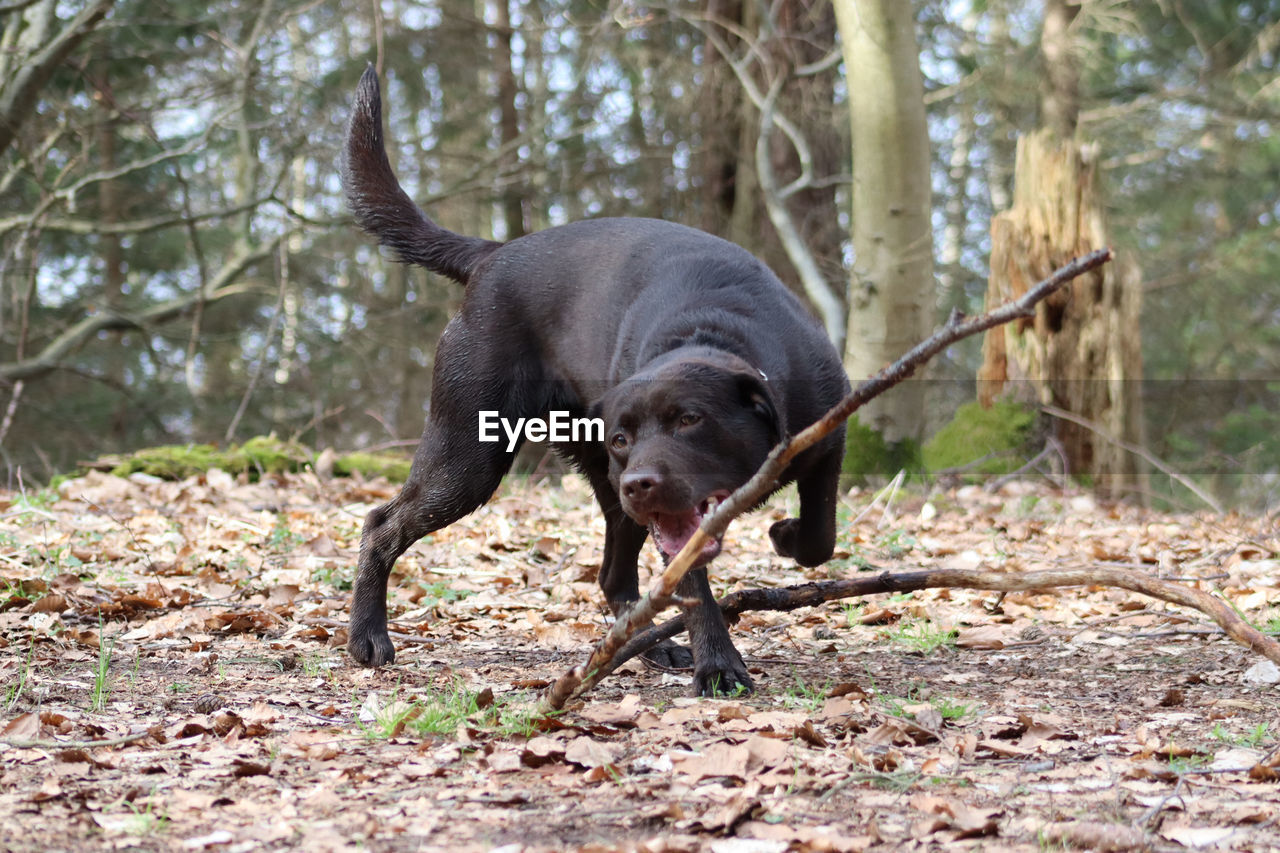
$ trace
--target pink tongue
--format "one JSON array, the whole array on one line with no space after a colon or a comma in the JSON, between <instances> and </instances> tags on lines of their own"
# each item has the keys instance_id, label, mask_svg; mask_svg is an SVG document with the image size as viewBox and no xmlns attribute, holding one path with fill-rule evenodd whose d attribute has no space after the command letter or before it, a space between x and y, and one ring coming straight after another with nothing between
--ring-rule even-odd
<instances>
[{"instance_id":1,"label":"pink tongue","mask_svg":"<svg viewBox=\"0 0 1280 853\"><path fill-rule=\"evenodd\" d=\"M700 521L700 517L695 511L683 515L655 514L652 520L655 541L662 552L669 557L674 557L684 546L692 536Z\"/></svg>"},{"instance_id":2,"label":"pink tongue","mask_svg":"<svg viewBox=\"0 0 1280 853\"><path fill-rule=\"evenodd\" d=\"M665 514L655 514L652 521L655 542L663 553L669 558L673 557L683 549L700 525L702 518L702 513L695 509L681 515ZM707 542L703 549L704 553L718 551L719 544L713 539Z\"/></svg>"}]
</instances>

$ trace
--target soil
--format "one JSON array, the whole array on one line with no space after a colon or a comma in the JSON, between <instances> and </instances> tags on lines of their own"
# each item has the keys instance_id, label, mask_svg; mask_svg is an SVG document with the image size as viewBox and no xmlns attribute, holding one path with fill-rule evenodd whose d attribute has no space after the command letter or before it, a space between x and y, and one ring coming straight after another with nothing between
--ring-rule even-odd
<instances>
[{"instance_id":1,"label":"soil","mask_svg":"<svg viewBox=\"0 0 1280 853\"><path fill-rule=\"evenodd\" d=\"M583 659L608 622L595 581L604 528L584 483L509 483L484 510L418 544L399 563L390 602L397 662L375 671L354 666L343 653L345 612L363 514L395 492L391 483L282 474L253 483L215 471L180 482L93 473L47 493L0 493L0 850L706 851L744 853L821 850L1280 850L1280 676L1271 663L1230 641L1204 615L1106 587L1003 595L958 589L873 597L788 613L746 613L731 630L758 686L752 696L688 699L689 676L630 663L558 716L533 713L540 689ZM1020 571L1102 565L1132 567L1217 593L1268 634L1280 629L1280 540L1274 518L1154 512L1015 482L992 494L977 486L915 494L854 492L843 500L837 558L818 570L801 570L770 552L766 528L795 507L786 493L732 527L711 573L718 591L794 584L870 571L952 566Z\"/></svg>"}]
</instances>

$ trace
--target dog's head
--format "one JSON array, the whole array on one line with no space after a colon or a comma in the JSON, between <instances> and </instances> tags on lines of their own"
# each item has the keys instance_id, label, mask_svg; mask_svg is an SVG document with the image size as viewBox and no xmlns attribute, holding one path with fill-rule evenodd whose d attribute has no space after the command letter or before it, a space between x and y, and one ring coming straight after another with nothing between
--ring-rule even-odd
<instances>
[{"instance_id":1,"label":"dog's head","mask_svg":"<svg viewBox=\"0 0 1280 853\"><path fill-rule=\"evenodd\" d=\"M623 510L638 523L648 527L659 549L669 558L679 552L700 524L712 501L720 501L750 478L786 430L765 375L734 356L701 357L670 359L639 373L611 389L592 408L592 414L603 419L609 463L609 480L619 495ZM705 547L698 563L706 563L720 551L719 541Z\"/></svg>"}]
</instances>

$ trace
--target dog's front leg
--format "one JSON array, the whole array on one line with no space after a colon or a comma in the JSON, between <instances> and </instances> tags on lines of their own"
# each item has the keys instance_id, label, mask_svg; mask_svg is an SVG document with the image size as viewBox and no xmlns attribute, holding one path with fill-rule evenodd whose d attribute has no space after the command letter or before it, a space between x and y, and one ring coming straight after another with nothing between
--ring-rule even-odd
<instances>
[{"instance_id":1,"label":"dog's front leg","mask_svg":"<svg viewBox=\"0 0 1280 853\"><path fill-rule=\"evenodd\" d=\"M730 695L741 692L749 693L755 689L741 656L733 644L717 602L709 584L706 568L689 570L677 587L677 595L691 602L684 610L694 657L693 695L704 696Z\"/></svg>"},{"instance_id":2,"label":"dog's front leg","mask_svg":"<svg viewBox=\"0 0 1280 853\"><path fill-rule=\"evenodd\" d=\"M615 497L611 506L607 505L612 492L611 487L602 495L598 495L607 520L604 551L599 577L599 584L612 612L618 618L639 599L637 562L639 554L648 535L648 531L624 514ZM688 669L694 665L694 657L690 650L670 640L665 640L643 654L643 658L650 663L665 669Z\"/></svg>"},{"instance_id":3,"label":"dog's front leg","mask_svg":"<svg viewBox=\"0 0 1280 853\"><path fill-rule=\"evenodd\" d=\"M797 560L800 565L808 567L820 565L830 559L835 546L835 516L843 447L842 443L821 457L806 475L797 480L800 505L799 517L786 519L772 524L769 533L777 554Z\"/></svg>"}]
</instances>

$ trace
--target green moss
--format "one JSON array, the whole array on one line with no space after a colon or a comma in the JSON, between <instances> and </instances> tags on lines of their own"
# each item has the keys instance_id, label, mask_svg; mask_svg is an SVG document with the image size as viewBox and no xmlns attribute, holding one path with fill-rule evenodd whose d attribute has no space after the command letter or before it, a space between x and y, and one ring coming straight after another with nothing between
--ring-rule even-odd
<instances>
[{"instance_id":1,"label":"green moss","mask_svg":"<svg viewBox=\"0 0 1280 853\"><path fill-rule=\"evenodd\" d=\"M125 477L134 473L142 473L164 479L175 480L202 473L212 468L224 466L226 456L210 444L194 445L172 445L141 449L126 456L108 456L100 458L94 466L111 465L110 472L117 476Z\"/></svg>"},{"instance_id":2,"label":"green moss","mask_svg":"<svg viewBox=\"0 0 1280 853\"><path fill-rule=\"evenodd\" d=\"M229 466L225 469L233 473L248 471L252 480L265 473L295 472L303 469L313 462L314 455L311 450L298 442L281 440L272 435L251 438L241 445L232 447L227 453Z\"/></svg>"},{"instance_id":3,"label":"green moss","mask_svg":"<svg viewBox=\"0 0 1280 853\"><path fill-rule=\"evenodd\" d=\"M920 446L915 441L886 442L882 434L870 427L863 424L855 417L846 422L846 448L842 471L842 482L846 485L866 482L869 478L879 476L893 476L903 469L913 473L922 469Z\"/></svg>"},{"instance_id":4,"label":"green moss","mask_svg":"<svg viewBox=\"0 0 1280 853\"><path fill-rule=\"evenodd\" d=\"M142 473L168 480L179 480L217 468L235 475L245 473L252 482L266 474L295 472L311 468L316 454L309 448L295 441L284 441L273 435L255 437L224 450L210 444L171 445L142 449L130 454L103 456L87 467L99 470L108 470L115 475L125 477L134 473ZM411 461L402 454L357 452L342 456L334 463L334 473L339 476L349 476L357 472L366 477L384 476L393 481L403 481L408 477Z\"/></svg>"},{"instance_id":5,"label":"green moss","mask_svg":"<svg viewBox=\"0 0 1280 853\"><path fill-rule=\"evenodd\" d=\"M297 471L311 464L313 453L300 443L281 440L274 436L260 436L222 451L211 444L172 445L141 449L126 456L105 456L90 467L109 469L112 474L119 476L142 473L170 480L184 479L217 468L233 474L246 473L252 481L264 474Z\"/></svg>"},{"instance_id":6,"label":"green moss","mask_svg":"<svg viewBox=\"0 0 1280 853\"><path fill-rule=\"evenodd\" d=\"M1032 435L1036 420L1035 411L1010 401L999 401L987 409L975 401L961 406L952 420L924 445L922 453L925 467L930 473L963 468L975 476L1005 474L1017 469L1025 459L1025 448Z\"/></svg>"},{"instance_id":7,"label":"green moss","mask_svg":"<svg viewBox=\"0 0 1280 853\"><path fill-rule=\"evenodd\" d=\"M334 473L339 476L350 476L357 472L367 478L383 476L392 481L401 482L407 479L412 461L400 454L354 452L338 458L334 464Z\"/></svg>"}]
</instances>

